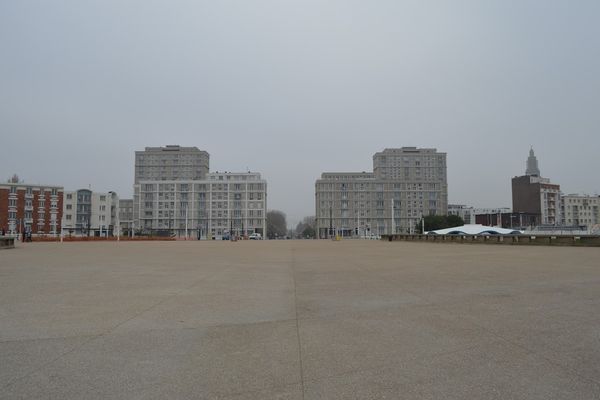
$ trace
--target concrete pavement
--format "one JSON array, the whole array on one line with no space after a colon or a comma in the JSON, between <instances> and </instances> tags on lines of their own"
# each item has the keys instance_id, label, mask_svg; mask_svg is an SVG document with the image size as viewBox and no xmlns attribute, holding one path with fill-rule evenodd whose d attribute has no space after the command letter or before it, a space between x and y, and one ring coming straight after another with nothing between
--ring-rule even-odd
<instances>
[{"instance_id":1,"label":"concrete pavement","mask_svg":"<svg viewBox=\"0 0 600 400\"><path fill-rule=\"evenodd\" d=\"M600 249L483 246L349 241L289 241L113 243L33 243L0 253L0 399L305 399L600 399Z\"/></svg>"}]
</instances>

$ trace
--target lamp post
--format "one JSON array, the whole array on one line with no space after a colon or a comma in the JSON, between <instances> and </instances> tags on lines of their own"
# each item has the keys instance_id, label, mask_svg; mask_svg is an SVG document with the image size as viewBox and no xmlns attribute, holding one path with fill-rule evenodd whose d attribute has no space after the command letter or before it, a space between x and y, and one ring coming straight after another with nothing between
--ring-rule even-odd
<instances>
[{"instance_id":1,"label":"lamp post","mask_svg":"<svg viewBox=\"0 0 600 400\"><path fill-rule=\"evenodd\" d=\"M332 203L330 202L329 214L329 218L330 222L329 226L328 239L329 237L330 239L333 228L332 215Z\"/></svg>"},{"instance_id":2,"label":"lamp post","mask_svg":"<svg viewBox=\"0 0 600 400\"><path fill-rule=\"evenodd\" d=\"M394 206L394 200L392 197L391 202L391 233L392 235L395 234L395 225Z\"/></svg>"},{"instance_id":3,"label":"lamp post","mask_svg":"<svg viewBox=\"0 0 600 400\"><path fill-rule=\"evenodd\" d=\"M188 238L188 206L186 201L185 210L185 219L186 217L185 224L185 235L186 241Z\"/></svg>"}]
</instances>

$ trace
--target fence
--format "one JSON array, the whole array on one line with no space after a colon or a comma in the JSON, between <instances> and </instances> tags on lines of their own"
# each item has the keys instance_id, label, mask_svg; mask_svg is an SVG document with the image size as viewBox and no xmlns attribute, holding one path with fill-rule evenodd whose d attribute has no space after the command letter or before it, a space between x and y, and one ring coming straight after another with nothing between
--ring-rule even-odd
<instances>
[{"instance_id":1,"label":"fence","mask_svg":"<svg viewBox=\"0 0 600 400\"><path fill-rule=\"evenodd\" d=\"M383 235L381 240L390 241L411 241L443 243L482 244L515 245L535 245L566 246L600 247L600 236L596 235L566 235L562 236L546 235L443 235L399 234L397 235Z\"/></svg>"}]
</instances>

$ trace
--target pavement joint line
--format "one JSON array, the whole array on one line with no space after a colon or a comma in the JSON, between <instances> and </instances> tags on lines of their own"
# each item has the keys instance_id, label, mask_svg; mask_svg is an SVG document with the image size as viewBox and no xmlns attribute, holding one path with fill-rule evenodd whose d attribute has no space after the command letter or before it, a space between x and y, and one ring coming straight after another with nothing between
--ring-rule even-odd
<instances>
[{"instance_id":1,"label":"pavement joint line","mask_svg":"<svg viewBox=\"0 0 600 400\"><path fill-rule=\"evenodd\" d=\"M255 326L264 324L281 323L288 323L295 322L296 318L290 318L286 319L278 319L259 321L254 321L239 323L229 323L210 325L189 326L174 328L159 328L141 329L135 332L156 332L165 331L186 330L217 329L233 327L250 326ZM38 341L60 340L82 338L87 338L85 337L94 338L102 334L86 334L84 335L61 336L53 337L48 337L24 339L18 339L0 340L0 345L4 343L33 342Z\"/></svg>"},{"instance_id":2,"label":"pavement joint line","mask_svg":"<svg viewBox=\"0 0 600 400\"><path fill-rule=\"evenodd\" d=\"M300 376L302 395L302 399L305 400L305 392L303 367L301 342L300 333L298 313L298 306L297 289L296 280L294 274L294 267L296 263L296 259L295 248L290 244L291 252L290 268L291 276L294 286L294 305L296 325L298 346L298 355L300 371Z\"/></svg>"},{"instance_id":3,"label":"pavement joint line","mask_svg":"<svg viewBox=\"0 0 600 400\"><path fill-rule=\"evenodd\" d=\"M90 338L79 345L61 354L49 361L30 371L19 377L14 378L0 388L5 389L24 379L25 379L49 366L59 360L67 356L72 353L81 349L86 345L94 340L107 335L119 327L173 298L197 285L206 279L211 278L228 270L226 268L211 275L207 275L195 281L190 285L181 289L174 293L167 296L163 299L144 310L125 320L120 322L104 331L96 335L91 336Z\"/></svg>"},{"instance_id":4,"label":"pavement joint line","mask_svg":"<svg viewBox=\"0 0 600 400\"><path fill-rule=\"evenodd\" d=\"M42 341L58 340L73 339L79 338L94 337L98 334L82 334L80 335L62 336L50 337L30 338L18 339L14 339L0 340L0 344L9 343L29 342Z\"/></svg>"}]
</instances>

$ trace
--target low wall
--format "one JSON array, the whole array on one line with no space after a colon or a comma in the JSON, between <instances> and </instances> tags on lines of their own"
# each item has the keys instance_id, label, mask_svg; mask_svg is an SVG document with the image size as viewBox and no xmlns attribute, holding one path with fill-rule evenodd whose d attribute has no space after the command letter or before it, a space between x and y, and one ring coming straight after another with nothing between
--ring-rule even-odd
<instances>
[{"instance_id":1,"label":"low wall","mask_svg":"<svg viewBox=\"0 0 600 400\"><path fill-rule=\"evenodd\" d=\"M15 247L15 243L14 240L16 240L12 237L0 237L0 249L10 249Z\"/></svg>"},{"instance_id":2,"label":"low wall","mask_svg":"<svg viewBox=\"0 0 600 400\"><path fill-rule=\"evenodd\" d=\"M116 237L99 237L89 236L91 237L83 236L64 236L63 239L64 242L95 242L116 241L119 239ZM123 241L172 241L177 239L170 237L158 237L160 236L146 237L142 236L136 237L127 237L123 236L118 240ZM59 236L56 237L52 236L34 236L32 238L32 242L59 242L61 241Z\"/></svg>"},{"instance_id":3,"label":"low wall","mask_svg":"<svg viewBox=\"0 0 600 400\"><path fill-rule=\"evenodd\" d=\"M382 240L387 241L412 241L427 242L450 243L477 244L492 244L515 245L539 245L562 246L600 247L600 236L595 236L589 235L583 236L562 236L540 235L432 235L410 234L398 234L396 235L382 235Z\"/></svg>"}]
</instances>

